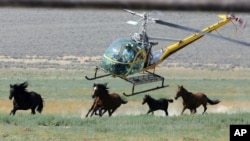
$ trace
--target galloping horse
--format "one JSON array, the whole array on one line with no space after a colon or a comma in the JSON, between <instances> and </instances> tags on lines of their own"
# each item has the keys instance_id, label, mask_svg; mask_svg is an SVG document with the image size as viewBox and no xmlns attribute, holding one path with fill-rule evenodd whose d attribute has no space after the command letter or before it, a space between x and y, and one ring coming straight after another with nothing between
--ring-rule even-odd
<instances>
[{"instance_id":1,"label":"galloping horse","mask_svg":"<svg viewBox=\"0 0 250 141\"><path fill-rule=\"evenodd\" d=\"M111 93L110 95L108 89L107 84L94 84L93 87L93 97L99 98L98 101L94 101L97 103L96 106L93 107L94 111L92 112L94 112L99 109L99 112L100 116L102 116L107 110L110 117L121 104L125 104L128 102L124 100L116 93ZM105 111L100 113L100 111L102 111L102 109Z\"/></svg>"},{"instance_id":2,"label":"galloping horse","mask_svg":"<svg viewBox=\"0 0 250 141\"><path fill-rule=\"evenodd\" d=\"M151 112L153 115L153 112L157 110L161 110L165 111L166 116L168 116L168 106L169 102L172 103L173 101L174 100L170 99L161 98L157 100L153 98L149 95L145 95L143 99L142 105L143 103L143 106L146 102L148 104L149 108L148 112L146 113L149 114Z\"/></svg>"},{"instance_id":3,"label":"galloping horse","mask_svg":"<svg viewBox=\"0 0 250 141\"><path fill-rule=\"evenodd\" d=\"M190 92L189 92L182 86L178 86L178 89L175 97L176 101L179 97L182 97L183 101L183 106L184 106L182 111L181 113L182 115L185 110L186 109L190 109L190 111L192 114L196 113L196 108L197 108L201 105L203 105L204 109L203 114L206 112L207 108L207 103L211 104L212 105L218 104L221 101L217 100L211 100L203 93L198 93L194 94Z\"/></svg>"},{"instance_id":4,"label":"galloping horse","mask_svg":"<svg viewBox=\"0 0 250 141\"><path fill-rule=\"evenodd\" d=\"M13 104L13 108L10 113L10 115L13 114L14 116L17 110L26 110L31 109L31 113L34 114L36 109L40 114L42 112L43 108L43 100L40 94L38 94L35 92L27 92L26 89L29 83L25 82L24 83L11 85L10 83L10 93L9 97L10 101L14 96Z\"/></svg>"}]
</instances>

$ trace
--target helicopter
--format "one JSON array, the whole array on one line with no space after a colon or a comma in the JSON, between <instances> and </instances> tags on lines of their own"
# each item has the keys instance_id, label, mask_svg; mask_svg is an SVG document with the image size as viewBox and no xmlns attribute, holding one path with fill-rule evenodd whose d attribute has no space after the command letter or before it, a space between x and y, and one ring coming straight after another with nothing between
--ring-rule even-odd
<instances>
[{"instance_id":1,"label":"helicopter","mask_svg":"<svg viewBox=\"0 0 250 141\"><path fill-rule=\"evenodd\" d=\"M138 25L139 22L141 22L141 26L140 30L132 35L131 38L121 38L117 39L111 43L103 55L102 58L101 66L95 68L94 77L91 78L87 76L84 77L88 80L94 80L100 78L109 76L118 77L132 84L132 90L131 94L122 93L126 96L130 96L151 91L164 88L168 86L164 84L164 77L159 75L155 73L155 68L167 58L171 55L190 44L196 41L204 36L209 36L229 41L235 43L247 46L250 46L250 43L229 38L209 33L233 21L239 23L243 27L245 26L246 22L232 14L226 15L219 15L221 20L207 27L202 30L198 30L194 28L187 27L151 17L149 13L141 13L135 12L127 9L123 9L127 12L133 15L140 17L140 21L129 21L126 23L133 25ZM161 25L179 29L194 33L183 39L178 39L157 37L151 36L147 34L147 26L148 22L152 22ZM152 51L152 47L158 44L157 42L152 42L152 40L158 40L171 41L175 42L161 50ZM160 82L162 83L158 86L141 91L135 92L134 90L136 85L151 83ZM98 69L100 69L107 74L97 76Z\"/></svg>"}]
</instances>

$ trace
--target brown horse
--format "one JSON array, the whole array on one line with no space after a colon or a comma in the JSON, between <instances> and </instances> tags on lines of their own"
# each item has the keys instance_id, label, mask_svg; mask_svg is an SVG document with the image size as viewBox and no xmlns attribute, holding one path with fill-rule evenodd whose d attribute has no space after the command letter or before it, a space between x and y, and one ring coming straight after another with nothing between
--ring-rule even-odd
<instances>
[{"instance_id":1,"label":"brown horse","mask_svg":"<svg viewBox=\"0 0 250 141\"><path fill-rule=\"evenodd\" d=\"M178 86L178 89L175 97L176 101L179 97L182 97L183 101L183 106L184 106L182 111L181 113L182 115L185 110L186 109L190 109L190 111L192 114L196 113L196 108L197 108L201 105L203 105L204 109L203 114L206 112L207 108L207 103L211 104L212 105L218 104L221 101L217 100L211 100L203 93L198 93L194 94L190 92L189 92L182 86Z\"/></svg>"},{"instance_id":2,"label":"brown horse","mask_svg":"<svg viewBox=\"0 0 250 141\"><path fill-rule=\"evenodd\" d=\"M92 95L92 97L94 100L92 105L85 117L88 117L89 113L91 118L93 115L93 114L98 115L101 117L107 110L106 111L102 105L102 100L98 97L96 95ZM97 85L94 83L93 86L94 87ZM107 86L107 83L104 83L106 84L102 84L105 85ZM98 111L99 113L96 112ZM91 115L90 113L91 111Z\"/></svg>"},{"instance_id":3,"label":"brown horse","mask_svg":"<svg viewBox=\"0 0 250 141\"><path fill-rule=\"evenodd\" d=\"M98 101L96 101L96 107L93 107L94 111L94 112L99 109L99 115L102 116L107 110L110 117L111 116L121 104L125 104L128 102L124 100L116 93L113 93L109 94L108 88L106 83L104 84L94 84L93 87L93 96L91 97L95 97L98 98ZM104 112L101 111L104 110ZM97 108L98 107L100 108Z\"/></svg>"}]
</instances>

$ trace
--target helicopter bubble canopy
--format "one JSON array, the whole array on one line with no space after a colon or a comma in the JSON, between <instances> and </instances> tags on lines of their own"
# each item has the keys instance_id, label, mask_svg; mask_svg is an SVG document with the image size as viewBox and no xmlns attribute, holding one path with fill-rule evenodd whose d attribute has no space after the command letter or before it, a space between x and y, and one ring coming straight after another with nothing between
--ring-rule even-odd
<instances>
[{"instance_id":1,"label":"helicopter bubble canopy","mask_svg":"<svg viewBox=\"0 0 250 141\"><path fill-rule=\"evenodd\" d=\"M146 61L146 50L142 47L141 43L138 43L133 40L124 38L121 38L116 40L112 43L110 45L104 54L102 58L102 68L106 71L110 73L114 76L118 76L124 78L125 78L129 75L134 74L140 72L143 68Z\"/></svg>"}]
</instances>

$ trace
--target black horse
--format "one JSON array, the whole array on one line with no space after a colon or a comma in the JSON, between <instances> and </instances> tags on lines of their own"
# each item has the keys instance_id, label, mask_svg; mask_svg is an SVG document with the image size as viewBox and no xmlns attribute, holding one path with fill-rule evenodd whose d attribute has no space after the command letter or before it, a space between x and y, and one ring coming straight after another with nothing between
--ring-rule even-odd
<instances>
[{"instance_id":1,"label":"black horse","mask_svg":"<svg viewBox=\"0 0 250 141\"><path fill-rule=\"evenodd\" d=\"M15 115L16 111L19 110L26 110L31 109L31 113L33 114L37 113L34 111L36 110L40 113L42 112L43 108L43 100L40 94L38 94L35 92L27 92L26 89L29 83L25 82L24 83L11 85L10 83L10 93L9 97L10 101L14 96L13 104L13 108L10 113L11 116L11 114Z\"/></svg>"},{"instance_id":2,"label":"black horse","mask_svg":"<svg viewBox=\"0 0 250 141\"><path fill-rule=\"evenodd\" d=\"M147 113L148 115L151 111L153 115L153 112L157 110L161 110L165 111L166 116L168 116L168 106L169 102L172 103L173 101L173 99L169 99L161 98L157 100L153 98L149 95L145 95L143 99L142 105L143 103L143 106L146 102L148 104L149 108L149 109Z\"/></svg>"}]
</instances>

